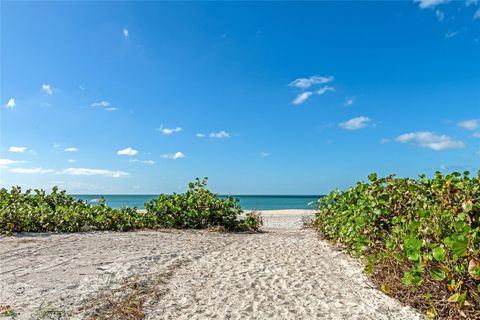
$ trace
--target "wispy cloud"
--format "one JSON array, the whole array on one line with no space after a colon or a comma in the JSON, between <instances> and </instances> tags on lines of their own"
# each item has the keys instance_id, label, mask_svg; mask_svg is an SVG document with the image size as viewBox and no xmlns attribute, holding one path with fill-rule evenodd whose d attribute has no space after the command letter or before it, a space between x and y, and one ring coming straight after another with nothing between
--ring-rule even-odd
<instances>
[{"instance_id":1,"label":"wispy cloud","mask_svg":"<svg viewBox=\"0 0 480 320\"><path fill-rule=\"evenodd\" d=\"M6 168L11 165L20 163L24 163L26 161L17 160L7 159L4 158L0 159L0 168Z\"/></svg>"},{"instance_id":2,"label":"wispy cloud","mask_svg":"<svg viewBox=\"0 0 480 320\"><path fill-rule=\"evenodd\" d=\"M265 152L261 152L260 155L261 158L265 158L269 156L269 153Z\"/></svg>"},{"instance_id":3,"label":"wispy cloud","mask_svg":"<svg viewBox=\"0 0 480 320\"><path fill-rule=\"evenodd\" d=\"M438 5L449 2L449 0L414 0L414 2L418 2L419 3L419 7L423 9L428 8L433 8L437 6Z\"/></svg>"},{"instance_id":4,"label":"wispy cloud","mask_svg":"<svg viewBox=\"0 0 480 320\"><path fill-rule=\"evenodd\" d=\"M171 128L167 128L162 124L160 128L156 129L159 131L164 135L172 135L173 133L177 133L181 131L182 131L182 129L181 127Z\"/></svg>"},{"instance_id":5,"label":"wispy cloud","mask_svg":"<svg viewBox=\"0 0 480 320\"><path fill-rule=\"evenodd\" d=\"M15 107L16 103L15 104L15 100L14 98L10 98L6 104L5 107L11 109Z\"/></svg>"},{"instance_id":6,"label":"wispy cloud","mask_svg":"<svg viewBox=\"0 0 480 320\"><path fill-rule=\"evenodd\" d=\"M230 138L230 134L227 132L222 130L222 131L217 132L213 132L209 134L209 137L212 138L216 138L221 139Z\"/></svg>"},{"instance_id":7,"label":"wispy cloud","mask_svg":"<svg viewBox=\"0 0 480 320\"><path fill-rule=\"evenodd\" d=\"M161 155L161 158L168 159L178 159L183 158L186 156L181 152L175 152L177 153L169 154L165 154Z\"/></svg>"},{"instance_id":8,"label":"wispy cloud","mask_svg":"<svg viewBox=\"0 0 480 320\"><path fill-rule=\"evenodd\" d=\"M323 84L331 82L334 80L334 76L322 76L314 75L308 78L300 78L296 79L289 84L289 86L304 89L308 88L313 85L318 84Z\"/></svg>"},{"instance_id":9,"label":"wispy cloud","mask_svg":"<svg viewBox=\"0 0 480 320\"><path fill-rule=\"evenodd\" d=\"M292 102L295 105L299 105L303 103L308 100L311 95L312 97L313 92L309 91L304 91L306 92L299 93L296 97Z\"/></svg>"},{"instance_id":10,"label":"wispy cloud","mask_svg":"<svg viewBox=\"0 0 480 320\"><path fill-rule=\"evenodd\" d=\"M457 31L448 31L445 35L445 39L450 39L458 35L460 33Z\"/></svg>"},{"instance_id":11,"label":"wispy cloud","mask_svg":"<svg viewBox=\"0 0 480 320\"><path fill-rule=\"evenodd\" d=\"M465 145L462 141L454 139L446 135L438 135L432 132L425 131L416 132L406 133L401 135L396 138L396 141L402 143L410 143L417 146L431 149L437 151L449 149L460 149L465 147Z\"/></svg>"},{"instance_id":12,"label":"wispy cloud","mask_svg":"<svg viewBox=\"0 0 480 320\"><path fill-rule=\"evenodd\" d=\"M474 132L472 136L475 138L480 138L480 132Z\"/></svg>"},{"instance_id":13,"label":"wispy cloud","mask_svg":"<svg viewBox=\"0 0 480 320\"><path fill-rule=\"evenodd\" d=\"M102 101L100 102L96 102L91 104L91 107L105 107L105 108L110 106L110 103L107 101Z\"/></svg>"},{"instance_id":14,"label":"wispy cloud","mask_svg":"<svg viewBox=\"0 0 480 320\"><path fill-rule=\"evenodd\" d=\"M475 13L474 14L473 19L480 19L480 9L477 9Z\"/></svg>"},{"instance_id":15,"label":"wispy cloud","mask_svg":"<svg viewBox=\"0 0 480 320\"><path fill-rule=\"evenodd\" d=\"M127 28L123 28L123 36L126 38L130 37L129 36L129 30Z\"/></svg>"},{"instance_id":16,"label":"wispy cloud","mask_svg":"<svg viewBox=\"0 0 480 320\"><path fill-rule=\"evenodd\" d=\"M36 167L38 168L14 168L9 170L12 172L22 174L39 174L52 173L55 171L51 169L44 169L40 167Z\"/></svg>"},{"instance_id":17,"label":"wispy cloud","mask_svg":"<svg viewBox=\"0 0 480 320\"><path fill-rule=\"evenodd\" d=\"M347 130L356 130L364 128L371 122L371 119L365 116L360 116L348 120L339 124L340 127Z\"/></svg>"},{"instance_id":18,"label":"wispy cloud","mask_svg":"<svg viewBox=\"0 0 480 320\"><path fill-rule=\"evenodd\" d=\"M75 152L79 151L79 149L75 147L67 147L69 148L65 148L64 151L67 152Z\"/></svg>"},{"instance_id":19,"label":"wispy cloud","mask_svg":"<svg viewBox=\"0 0 480 320\"><path fill-rule=\"evenodd\" d=\"M329 91L335 91L335 88L330 86L325 86L321 88L314 92L318 95L322 95Z\"/></svg>"},{"instance_id":20,"label":"wispy cloud","mask_svg":"<svg viewBox=\"0 0 480 320\"><path fill-rule=\"evenodd\" d=\"M464 129L471 130L475 130L478 128L480 128L480 119L471 119L467 120L461 121L457 123L458 126Z\"/></svg>"},{"instance_id":21,"label":"wispy cloud","mask_svg":"<svg viewBox=\"0 0 480 320\"><path fill-rule=\"evenodd\" d=\"M198 138L204 138L206 135L202 133L197 133L196 136Z\"/></svg>"},{"instance_id":22,"label":"wispy cloud","mask_svg":"<svg viewBox=\"0 0 480 320\"><path fill-rule=\"evenodd\" d=\"M20 147L16 146L12 146L8 148L9 152L16 153L24 153L27 149L27 147Z\"/></svg>"},{"instance_id":23,"label":"wispy cloud","mask_svg":"<svg viewBox=\"0 0 480 320\"><path fill-rule=\"evenodd\" d=\"M138 152L138 151L130 147L117 151L117 154L120 155L133 156L139 153Z\"/></svg>"},{"instance_id":24,"label":"wispy cloud","mask_svg":"<svg viewBox=\"0 0 480 320\"><path fill-rule=\"evenodd\" d=\"M116 178L128 176L129 174L128 172L120 171L116 171L101 169L78 168L77 168L67 168L59 172L60 174L64 174L80 176L88 176L97 175L105 177L111 177Z\"/></svg>"},{"instance_id":25,"label":"wispy cloud","mask_svg":"<svg viewBox=\"0 0 480 320\"><path fill-rule=\"evenodd\" d=\"M344 103L344 106L350 106L354 104L355 100L355 98L353 97L347 97Z\"/></svg>"},{"instance_id":26,"label":"wispy cloud","mask_svg":"<svg viewBox=\"0 0 480 320\"><path fill-rule=\"evenodd\" d=\"M67 162L72 163L76 162L76 160L74 159L68 159Z\"/></svg>"},{"instance_id":27,"label":"wispy cloud","mask_svg":"<svg viewBox=\"0 0 480 320\"><path fill-rule=\"evenodd\" d=\"M42 84L42 92L43 90L46 94L51 95L53 94L53 89L50 84Z\"/></svg>"},{"instance_id":28,"label":"wispy cloud","mask_svg":"<svg viewBox=\"0 0 480 320\"><path fill-rule=\"evenodd\" d=\"M85 91L85 87L81 85L79 85L79 89L82 91Z\"/></svg>"},{"instance_id":29,"label":"wispy cloud","mask_svg":"<svg viewBox=\"0 0 480 320\"><path fill-rule=\"evenodd\" d=\"M132 159L128 161L131 163L139 163L148 164L152 165L155 164L155 161L151 160L144 160Z\"/></svg>"},{"instance_id":30,"label":"wispy cloud","mask_svg":"<svg viewBox=\"0 0 480 320\"><path fill-rule=\"evenodd\" d=\"M436 10L435 12L435 16L436 16L438 21L443 21L444 19L444 13L440 10Z\"/></svg>"},{"instance_id":31,"label":"wispy cloud","mask_svg":"<svg viewBox=\"0 0 480 320\"><path fill-rule=\"evenodd\" d=\"M116 111L119 109L117 108L112 106L110 102L106 101L101 101L99 102L95 102L90 105L92 107L97 107L104 108L104 110L109 111Z\"/></svg>"}]
</instances>

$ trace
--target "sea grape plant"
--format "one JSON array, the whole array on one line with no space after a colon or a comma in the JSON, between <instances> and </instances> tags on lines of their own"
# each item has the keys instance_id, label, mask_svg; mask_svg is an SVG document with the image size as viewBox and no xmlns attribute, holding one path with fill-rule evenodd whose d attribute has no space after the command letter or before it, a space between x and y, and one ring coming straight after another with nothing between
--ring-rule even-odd
<instances>
[{"instance_id":1,"label":"sea grape plant","mask_svg":"<svg viewBox=\"0 0 480 320\"><path fill-rule=\"evenodd\" d=\"M422 285L425 279L436 281L445 285L451 293L450 301L456 303L459 308L468 305L480 311L480 171L473 178L468 171L461 174L456 172L445 175L438 172L430 179L422 174L419 179L397 178L393 175L381 179L375 174L370 174L367 182L361 182L345 191L336 190L318 200L318 210L314 223L320 234L334 242L344 245L349 251L366 258L367 266L374 268L375 263L383 259L392 259L405 266L402 285L414 288Z\"/></svg>"},{"instance_id":2,"label":"sea grape plant","mask_svg":"<svg viewBox=\"0 0 480 320\"><path fill-rule=\"evenodd\" d=\"M261 224L261 218L255 214L247 214L244 219L238 216L243 213L238 200L230 196L226 199L220 199L218 195L212 193L206 189L206 179L197 181L189 184L189 190L184 194L162 195L146 204L144 211L126 207L115 209L108 206L102 197L97 204L93 205L82 200L76 199L55 187L48 193L41 189L22 191L20 187L14 187L9 191L4 188L0 188L0 234L11 234L15 232L74 232L97 231L127 231L136 229L177 228L193 228L200 229L218 227L229 231L258 230Z\"/></svg>"},{"instance_id":3,"label":"sea grape plant","mask_svg":"<svg viewBox=\"0 0 480 320\"><path fill-rule=\"evenodd\" d=\"M245 218L239 219L239 216L243 214L243 211L239 204L239 199L229 196L225 199L220 198L218 194L214 194L206 188L208 177L201 180L198 178L193 182L189 183L189 188L185 193L181 194L175 193L171 195L162 194L158 197L145 204L145 208L149 214L156 216L158 222L162 227L175 228L191 228L196 229L205 228L220 227L230 231L247 230L257 231L261 225L261 220L259 216L254 214L246 214Z\"/></svg>"},{"instance_id":4,"label":"sea grape plant","mask_svg":"<svg viewBox=\"0 0 480 320\"><path fill-rule=\"evenodd\" d=\"M101 199L97 205L92 205L82 200L78 200L55 187L49 195L42 189L28 190L22 194L21 187L13 187L10 192L4 188L0 189L0 233L9 234L16 232L77 232L99 230L127 231L129 230L148 227L154 221L153 217L140 213L134 208L113 209L106 205L105 200Z\"/></svg>"}]
</instances>

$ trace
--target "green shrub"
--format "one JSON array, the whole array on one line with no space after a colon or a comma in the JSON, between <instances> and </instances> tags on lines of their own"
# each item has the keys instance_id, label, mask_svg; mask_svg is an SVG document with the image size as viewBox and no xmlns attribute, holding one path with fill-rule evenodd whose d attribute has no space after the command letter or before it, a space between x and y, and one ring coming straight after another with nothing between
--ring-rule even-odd
<instances>
[{"instance_id":1,"label":"green shrub","mask_svg":"<svg viewBox=\"0 0 480 320\"><path fill-rule=\"evenodd\" d=\"M5 188L0 189L0 233L10 234L14 232L75 232L99 230L105 230L126 231L147 226L152 219L145 214L138 213L136 208L129 208L113 209L106 205L102 198L97 205L93 206L82 200L78 200L68 195L64 191L58 192L58 188L54 187L49 195L43 190L28 190L23 194L20 187L13 187L9 193Z\"/></svg>"},{"instance_id":2,"label":"green shrub","mask_svg":"<svg viewBox=\"0 0 480 320\"><path fill-rule=\"evenodd\" d=\"M368 269L373 272L376 268L386 268L385 261L391 261L390 265L399 265L403 273L399 286L415 291L430 290L445 289L449 297L449 303L461 308L468 305L475 315L480 316L480 170L476 177L470 177L469 172L444 175L437 172L432 180L422 175L418 180L389 176L385 178L378 178L376 174L369 175L369 183L360 182L355 186L344 192L337 190L318 200L318 211L314 223L318 231L325 237L346 247L349 251L366 258Z\"/></svg>"},{"instance_id":3,"label":"green shrub","mask_svg":"<svg viewBox=\"0 0 480 320\"><path fill-rule=\"evenodd\" d=\"M156 216L158 224L162 227L173 228L184 228L199 229L216 227L220 227L230 231L243 231L250 230L254 231L258 230L261 225L261 220L259 216L251 214L247 214L245 219L238 219L243 212L239 204L239 200L229 196L225 199L221 199L218 194L214 194L206 188L207 182L207 177L202 180L197 178L195 182L189 183L189 188L186 193L169 195L162 194L157 198L145 204L145 208L149 214Z\"/></svg>"},{"instance_id":4,"label":"green shrub","mask_svg":"<svg viewBox=\"0 0 480 320\"><path fill-rule=\"evenodd\" d=\"M239 219L238 215L243 212L237 200L230 196L226 199L221 199L206 189L206 179L201 182L198 178L195 183L190 183L188 192L184 194L162 195L150 202L145 204L146 212L141 212L135 208L127 208L113 209L105 204L103 197L97 205L92 205L82 200L78 200L55 187L49 195L43 190L28 190L23 194L20 187L13 187L10 192L4 188L0 189L0 234L11 234L15 232L79 232L101 230L124 231L146 228L190 228L201 229L213 227L220 227L229 231L258 230L261 224L260 216L247 214L245 219Z\"/></svg>"}]
</instances>

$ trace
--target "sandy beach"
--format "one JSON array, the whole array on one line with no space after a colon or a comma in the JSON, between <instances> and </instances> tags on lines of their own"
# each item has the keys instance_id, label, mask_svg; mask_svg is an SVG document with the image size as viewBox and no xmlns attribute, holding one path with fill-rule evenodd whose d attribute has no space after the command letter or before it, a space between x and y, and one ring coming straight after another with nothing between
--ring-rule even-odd
<instances>
[{"instance_id":1,"label":"sandy beach","mask_svg":"<svg viewBox=\"0 0 480 320\"><path fill-rule=\"evenodd\" d=\"M142 311L137 315L152 319L422 319L419 313L376 290L368 281L359 262L319 239L313 230L303 228L303 220L314 213L304 210L262 211L264 222L263 232L258 234L179 230L121 232L101 232L70 234L26 234L0 237L0 304L10 306L17 314L16 319L68 319L101 318L107 314L114 315L124 305L135 306Z\"/></svg>"}]
</instances>

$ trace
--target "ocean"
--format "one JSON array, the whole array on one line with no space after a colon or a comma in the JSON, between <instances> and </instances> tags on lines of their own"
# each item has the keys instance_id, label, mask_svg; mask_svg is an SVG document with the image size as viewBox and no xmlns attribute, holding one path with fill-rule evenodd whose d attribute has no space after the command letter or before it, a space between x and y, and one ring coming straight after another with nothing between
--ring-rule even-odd
<instances>
[{"instance_id":1,"label":"ocean","mask_svg":"<svg viewBox=\"0 0 480 320\"><path fill-rule=\"evenodd\" d=\"M322 196L316 195L237 195L233 197L239 198L241 207L246 210L265 210L288 209L315 209L315 202ZM113 208L118 208L127 206L132 207L143 208L145 202L148 202L152 199L157 197L157 195L104 195L107 204ZM94 203L102 196L100 195L74 195L74 198L86 200L87 202ZM221 196L219 197L223 198L226 196Z\"/></svg>"}]
</instances>

